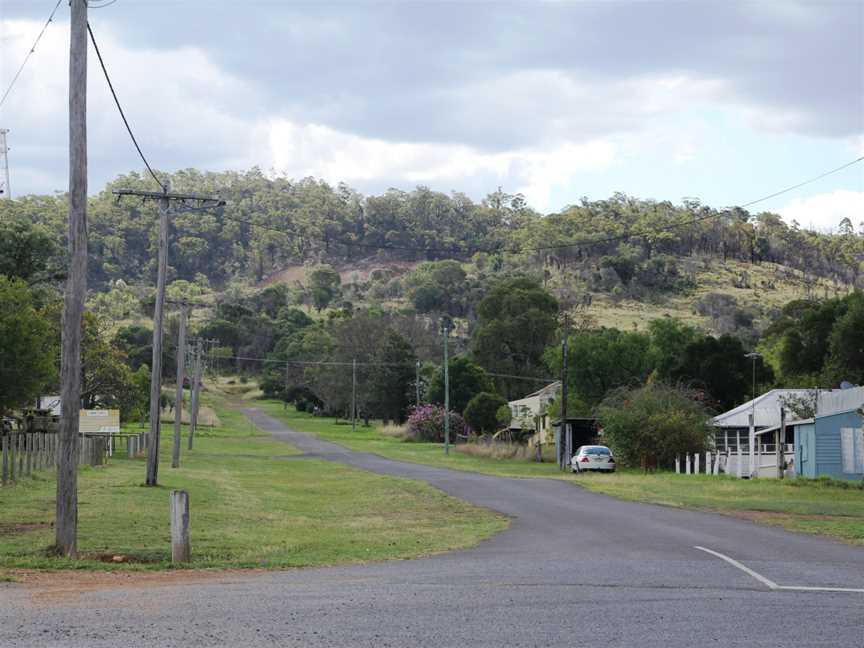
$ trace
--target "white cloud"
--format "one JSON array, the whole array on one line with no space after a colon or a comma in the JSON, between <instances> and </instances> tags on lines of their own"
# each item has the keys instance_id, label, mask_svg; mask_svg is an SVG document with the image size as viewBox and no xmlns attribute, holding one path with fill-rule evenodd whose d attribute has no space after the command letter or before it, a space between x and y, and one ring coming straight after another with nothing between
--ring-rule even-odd
<instances>
[{"instance_id":1,"label":"white cloud","mask_svg":"<svg viewBox=\"0 0 864 648\"><path fill-rule=\"evenodd\" d=\"M581 144L565 142L553 147L486 153L465 145L433 143L393 142L344 133L322 125L303 125L280 119L272 122L269 139L272 166L292 177L316 176L334 182L344 181L348 182L386 180L395 184L433 184L459 183L468 178L480 176L488 179L487 188L500 183L524 193L530 204L539 209L548 209L553 188L566 185L579 173L607 168L615 159L615 146L607 141L599 140Z\"/></svg>"},{"instance_id":2,"label":"white cloud","mask_svg":"<svg viewBox=\"0 0 864 648\"><path fill-rule=\"evenodd\" d=\"M831 193L815 195L807 198L796 198L778 212L787 223L791 224L793 220L798 222L803 228L826 232L836 232L839 224L844 218L849 218L856 230L863 226L859 225L864 221L864 191L837 190Z\"/></svg>"}]
</instances>

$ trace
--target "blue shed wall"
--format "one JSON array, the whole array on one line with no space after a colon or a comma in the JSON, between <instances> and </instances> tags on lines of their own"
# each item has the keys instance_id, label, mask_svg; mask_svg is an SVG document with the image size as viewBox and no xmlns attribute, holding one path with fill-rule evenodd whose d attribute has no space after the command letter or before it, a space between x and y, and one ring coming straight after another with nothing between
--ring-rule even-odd
<instances>
[{"instance_id":1,"label":"blue shed wall","mask_svg":"<svg viewBox=\"0 0 864 648\"><path fill-rule=\"evenodd\" d=\"M817 418L815 424L815 459L814 474L805 476L828 476L840 479L864 479L864 473L844 473L842 463L841 428L855 428L860 429L862 425L862 416L853 411Z\"/></svg>"},{"instance_id":2,"label":"blue shed wall","mask_svg":"<svg viewBox=\"0 0 864 648\"><path fill-rule=\"evenodd\" d=\"M816 477L815 446L815 424L812 423L795 426L794 431L795 460L796 475L804 477Z\"/></svg>"}]
</instances>

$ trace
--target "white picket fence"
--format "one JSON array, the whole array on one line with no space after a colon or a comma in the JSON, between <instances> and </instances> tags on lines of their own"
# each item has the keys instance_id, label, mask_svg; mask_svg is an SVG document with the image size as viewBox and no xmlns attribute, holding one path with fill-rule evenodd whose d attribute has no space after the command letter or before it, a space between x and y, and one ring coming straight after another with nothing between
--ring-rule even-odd
<instances>
[{"instance_id":1,"label":"white picket fence","mask_svg":"<svg viewBox=\"0 0 864 648\"><path fill-rule=\"evenodd\" d=\"M677 456L675 460L675 472L681 474L734 475L741 478L750 476L750 457L748 449L734 451L730 449L725 452L710 452L689 454L685 455L683 460ZM776 452L765 452L760 449L754 453L755 471L755 477L777 477ZM788 476L794 476L794 468L790 468L794 461L794 453L790 447L784 448L783 459L787 467L784 474Z\"/></svg>"}]
</instances>

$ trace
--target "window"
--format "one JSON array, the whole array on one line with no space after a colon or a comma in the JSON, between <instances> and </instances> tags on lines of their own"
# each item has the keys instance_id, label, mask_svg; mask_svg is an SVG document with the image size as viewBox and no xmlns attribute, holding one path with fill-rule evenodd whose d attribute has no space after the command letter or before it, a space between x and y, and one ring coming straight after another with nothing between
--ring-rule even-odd
<instances>
[{"instance_id":1,"label":"window","mask_svg":"<svg viewBox=\"0 0 864 648\"><path fill-rule=\"evenodd\" d=\"M857 474L864 473L864 429L858 428L841 428L841 443L842 467L843 473L850 474Z\"/></svg>"}]
</instances>

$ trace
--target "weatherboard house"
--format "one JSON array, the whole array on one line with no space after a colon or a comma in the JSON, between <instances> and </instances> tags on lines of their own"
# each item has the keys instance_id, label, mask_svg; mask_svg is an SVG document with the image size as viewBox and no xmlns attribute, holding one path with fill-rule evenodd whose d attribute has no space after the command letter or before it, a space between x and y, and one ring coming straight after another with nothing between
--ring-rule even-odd
<instances>
[{"instance_id":1,"label":"weatherboard house","mask_svg":"<svg viewBox=\"0 0 864 648\"><path fill-rule=\"evenodd\" d=\"M796 475L810 478L825 476L839 479L856 480L864 479L864 386L822 394L815 419L793 422Z\"/></svg>"},{"instance_id":2,"label":"weatherboard house","mask_svg":"<svg viewBox=\"0 0 864 648\"><path fill-rule=\"evenodd\" d=\"M715 429L714 436L715 448L723 452L730 450L734 452L748 447L750 424L750 418L752 414L755 431L777 428L780 424L780 410L789 399L806 398L812 395L812 390L802 389L773 389L757 397L713 418L710 423ZM825 396L826 392L819 392L816 397L817 402Z\"/></svg>"}]
</instances>

